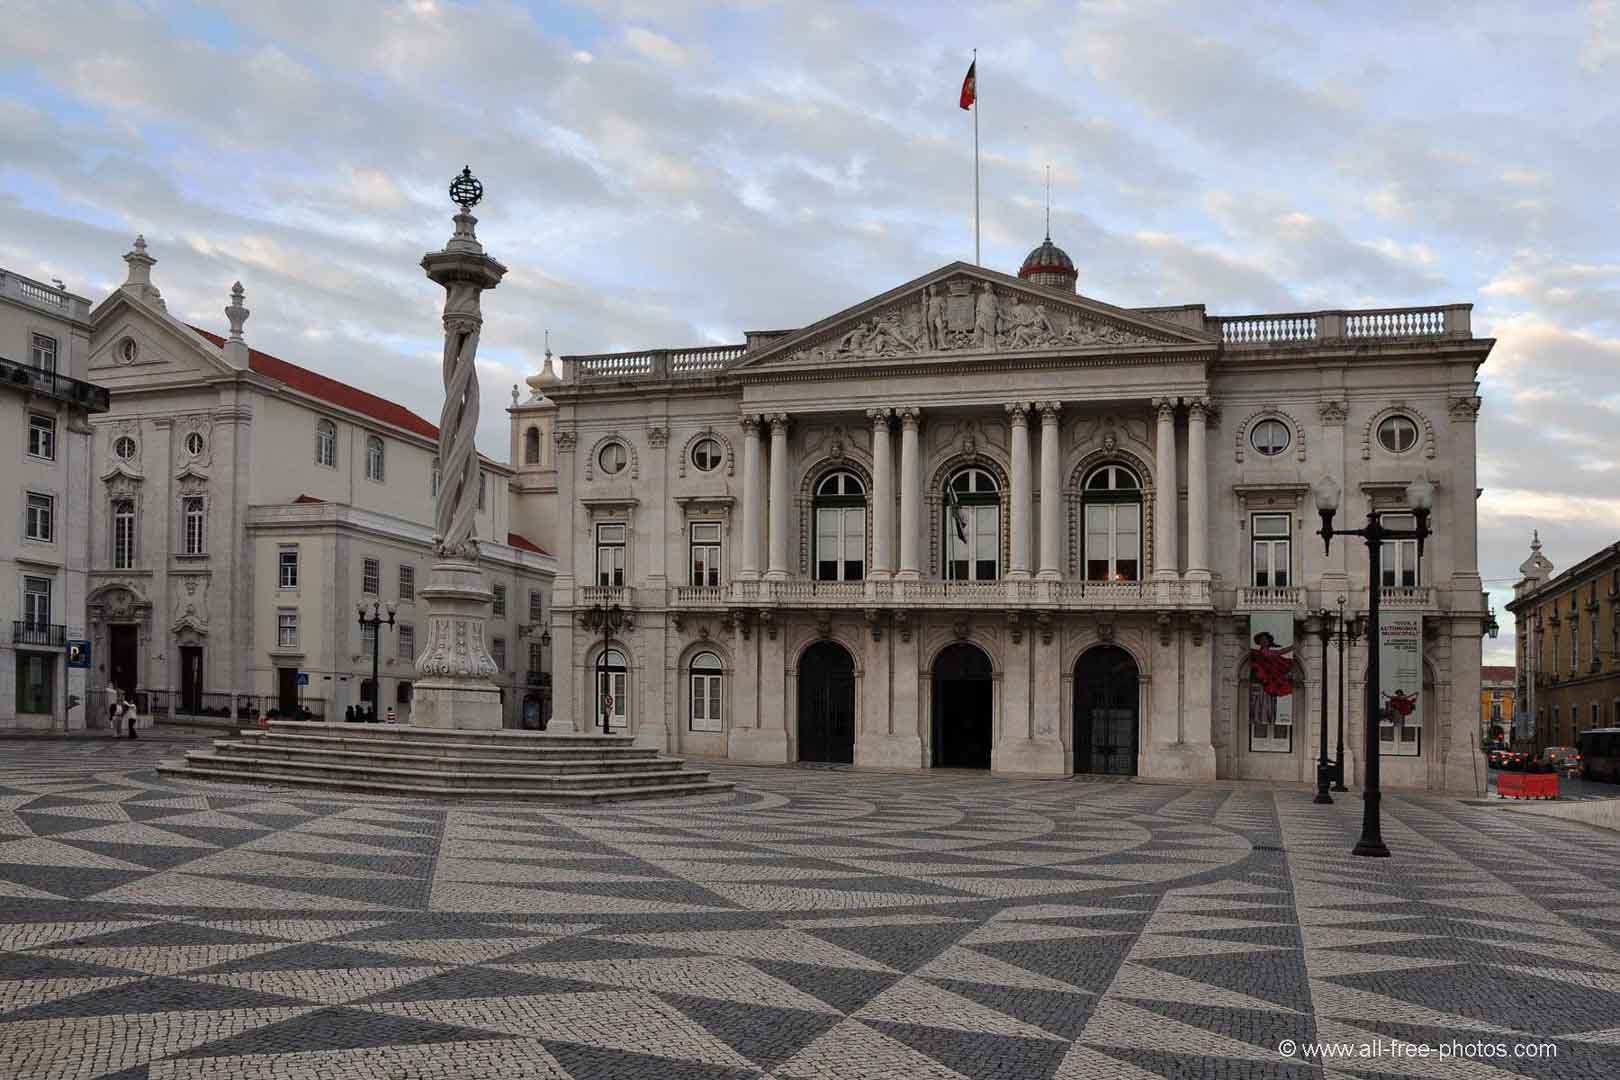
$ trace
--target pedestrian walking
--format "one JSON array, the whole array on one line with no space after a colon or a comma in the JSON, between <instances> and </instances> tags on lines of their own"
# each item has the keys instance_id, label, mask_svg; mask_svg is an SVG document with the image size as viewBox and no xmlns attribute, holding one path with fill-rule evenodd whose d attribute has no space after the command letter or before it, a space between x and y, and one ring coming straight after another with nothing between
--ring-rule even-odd
<instances>
[{"instance_id":1,"label":"pedestrian walking","mask_svg":"<svg viewBox=\"0 0 1620 1080\"><path fill-rule=\"evenodd\" d=\"M108 703L107 718L108 726L114 736L118 736L119 708L122 698L122 693L116 683L109 683L106 692L108 696Z\"/></svg>"},{"instance_id":2,"label":"pedestrian walking","mask_svg":"<svg viewBox=\"0 0 1620 1080\"><path fill-rule=\"evenodd\" d=\"M137 738L136 725L138 714L135 703L126 697L123 702L121 711L124 720L127 725L127 738L132 740Z\"/></svg>"}]
</instances>

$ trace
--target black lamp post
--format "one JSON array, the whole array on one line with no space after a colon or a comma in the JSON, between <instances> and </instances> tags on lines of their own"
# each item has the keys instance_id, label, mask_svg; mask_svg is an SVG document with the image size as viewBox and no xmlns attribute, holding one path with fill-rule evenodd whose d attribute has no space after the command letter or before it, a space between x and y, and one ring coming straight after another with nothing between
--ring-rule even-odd
<instances>
[{"instance_id":1,"label":"black lamp post","mask_svg":"<svg viewBox=\"0 0 1620 1080\"><path fill-rule=\"evenodd\" d=\"M380 699L379 666L380 646L380 627L385 624L392 627L396 624L396 603L391 601L384 605L374 598L370 600L362 600L356 604L359 624L363 627L370 626L374 627L373 640L373 648L371 721L375 722L378 718Z\"/></svg>"},{"instance_id":2,"label":"black lamp post","mask_svg":"<svg viewBox=\"0 0 1620 1080\"><path fill-rule=\"evenodd\" d=\"M1317 793L1313 800L1314 804L1332 804L1334 800L1329 793L1332 769L1328 756L1327 742L1328 738L1328 714L1327 701L1328 679L1328 650L1333 630L1330 610L1323 608L1318 615L1318 634L1322 649L1321 679L1319 684L1320 712L1320 731L1319 754L1317 769Z\"/></svg>"},{"instance_id":3,"label":"black lamp post","mask_svg":"<svg viewBox=\"0 0 1620 1080\"><path fill-rule=\"evenodd\" d=\"M1347 623L1344 616L1344 610L1347 598L1342 595L1337 598L1338 610L1337 625L1339 684L1337 728L1337 745L1334 766L1335 779L1331 791L1346 792L1344 760L1344 737L1346 681L1345 651L1346 639L1355 640L1359 634L1355 619Z\"/></svg>"},{"instance_id":4,"label":"black lamp post","mask_svg":"<svg viewBox=\"0 0 1620 1080\"><path fill-rule=\"evenodd\" d=\"M1340 504L1341 487L1331 476L1324 476L1314 487L1315 502L1323 524L1318 533L1329 551L1334 535L1359 536L1366 542L1369 560L1368 653L1365 722L1365 768L1363 829L1352 855L1387 858L1390 853L1381 836L1379 772L1379 732L1381 713L1379 660L1379 614L1382 583L1381 558L1384 541L1415 539L1420 562L1424 543L1431 534L1428 523L1433 503L1434 485L1425 478L1414 479L1406 489L1407 508L1415 515L1416 529L1391 529L1384 526L1375 512L1368 511L1366 527L1355 530L1335 530L1332 522Z\"/></svg>"},{"instance_id":5,"label":"black lamp post","mask_svg":"<svg viewBox=\"0 0 1620 1080\"><path fill-rule=\"evenodd\" d=\"M612 635L622 627L624 619L624 610L618 603L610 606L599 604L590 609L589 618L592 628L600 631L603 636L603 645L598 664L599 689L602 705L601 723L604 735L610 734L611 693L608 684L607 655Z\"/></svg>"}]
</instances>

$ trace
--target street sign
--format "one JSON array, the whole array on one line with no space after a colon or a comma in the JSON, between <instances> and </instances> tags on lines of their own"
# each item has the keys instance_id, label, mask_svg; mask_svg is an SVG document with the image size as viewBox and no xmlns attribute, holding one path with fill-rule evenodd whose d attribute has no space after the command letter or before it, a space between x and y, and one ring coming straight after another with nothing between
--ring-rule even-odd
<instances>
[{"instance_id":1,"label":"street sign","mask_svg":"<svg viewBox=\"0 0 1620 1080\"><path fill-rule=\"evenodd\" d=\"M296 685L301 686L305 686L309 685L309 674L301 671L296 674Z\"/></svg>"},{"instance_id":2,"label":"street sign","mask_svg":"<svg viewBox=\"0 0 1620 1080\"><path fill-rule=\"evenodd\" d=\"M66 662L68 668L88 669L91 665L91 643L87 640L71 640L67 642L68 648Z\"/></svg>"}]
</instances>

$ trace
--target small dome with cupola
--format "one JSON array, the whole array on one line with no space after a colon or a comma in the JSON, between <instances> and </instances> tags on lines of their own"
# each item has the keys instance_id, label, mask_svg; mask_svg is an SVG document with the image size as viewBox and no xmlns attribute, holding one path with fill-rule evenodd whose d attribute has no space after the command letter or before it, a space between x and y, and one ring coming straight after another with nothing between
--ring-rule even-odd
<instances>
[{"instance_id":1,"label":"small dome with cupola","mask_svg":"<svg viewBox=\"0 0 1620 1080\"><path fill-rule=\"evenodd\" d=\"M1018 272L1019 277L1034 284L1074 293L1077 287L1077 272L1069 255L1053 243L1048 234L1041 244L1029 253Z\"/></svg>"}]
</instances>

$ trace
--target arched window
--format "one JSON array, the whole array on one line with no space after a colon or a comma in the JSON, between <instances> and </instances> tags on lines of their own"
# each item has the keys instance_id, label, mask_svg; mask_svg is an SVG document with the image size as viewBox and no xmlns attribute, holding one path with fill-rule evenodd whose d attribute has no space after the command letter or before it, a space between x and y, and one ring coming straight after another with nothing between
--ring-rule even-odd
<instances>
[{"instance_id":1,"label":"arched window","mask_svg":"<svg viewBox=\"0 0 1620 1080\"><path fill-rule=\"evenodd\" d=\"M693 657L690 663L690 697L689 716L690 730L697 732L722 732L722 665L717 655L711 652L702 652Z\"/></svg>"},{"instance_id":2,"label":"arched window","mask_svg":"<svg viewBox=\"0 0 1620 1080\"><path fill-rule=\"evenodd\" d=\"M382 438L375 436L368 436L366 442L366 476L368 480L379 482L384 481L384 444Z\"/></svg>"},{"instance_id":3,"label":"arched window","mask_svg":"<svg viewBox=\"0 0 1620 1080\"><path fill-rule=\"evenodd\" d=\"M524 432L524 463L530 465L540 465L540 433L537 427L531 426Z\"/></svg>"},{"instance_id":4,"label":"arched window","mask_svg":"<svg viewBox=\"0 0 1620 1080\"><path fill-rule=\"evenodd\" d=\"M317 423L315 460L318 465L335 468L337 460L337 428L331 420L322 419Z\"/></svg>"},{"instance_id":5,"label":"arched window","mask_svg":"<svg viewBox=\"0 0 1620 1080\"><path fill-rule=\"evenodd\" d=\"M1083 523L1083 556L1086 581L1139 581L1141 577L1141 533L1142 493L1140 480L1133 471L1123 465L1105 464L1093 469L1082 482Z\"/></svg>"},{"instance_id":6,"label":"arched window","mask_svg":"<svg viewBox=\"0 0 1620 1080\"><path fill-rule=\"evenodd\" d=\"M866 540L866 504L865 489L859 478L849 471L836 471L822 478L817 484L813 498L814 524L812 559L816 580L837 581L855 581L864 579Z\"/></svg>"},{"instance_id":7,"label":"arched window","mask_svg":"<svg viewBox=\"0 0 1620 1080\"><path fill-rule=\"evenodd\" d=\"M112 561L114 569L131 569L135 566L136 543L136 529L135 506L133 499L118 499L112 503L113 528L112 533Z\"/></svg>"},{"instance_id":8,"label":"arched window","mask_svg":"<svg viewBox=\"0 0 1620 1080\"><path fill-rule=\"evenodd\" d=\"M605 708L608 714L612 729L622 729L627 725L628 685L628 674L624 655L619 650L610 648L599 658L594 666L596 689L592 726L600 725Z\"/></svg>"},{"instance_id":9,"label":"arched window","mask_svg":"<svg viewBox=\"0 0 1620 1080\"><path fill-rule=\"evenodd\" d=\"M945 487L946 579L955 581L996 580L999 576L1000 532L1000 492L995 478L983 468L969 467L955 472L947 481Z\"/></svg>"}]
</instances>

